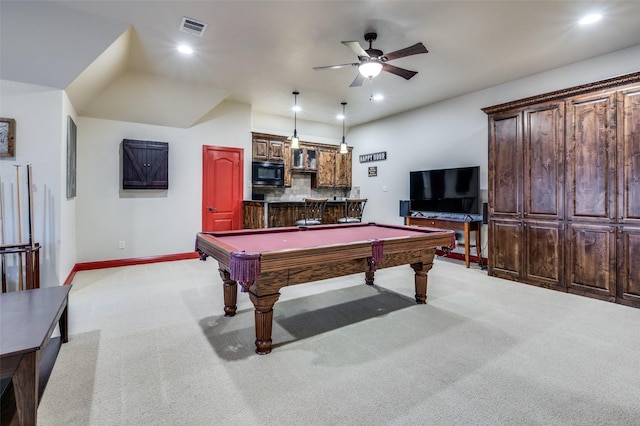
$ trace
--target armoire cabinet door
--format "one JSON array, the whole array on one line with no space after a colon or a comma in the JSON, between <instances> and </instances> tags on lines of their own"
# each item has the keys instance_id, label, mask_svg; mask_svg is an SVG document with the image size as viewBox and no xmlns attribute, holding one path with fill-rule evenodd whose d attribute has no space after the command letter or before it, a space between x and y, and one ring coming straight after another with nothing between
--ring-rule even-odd
<instances>
[{"instance_id":1,"label":"armoire cabinet door","mask_svg":"<svg viewBox=\"0 0 640 426\"><path fill-rule=\"evenodd\" d=\"M521 221L511 220L489 220L489 228L490 252L488 270L489 275L510 279L517 279L521 277L523 258L523 249L522 226Z\"/></svg>"},{"instance_id":2,"label":"armoire cabinet door","mask_svg":"<svg viewBox=\"0 0 640 426\"><path fill-rule=\"evenodd\" d=\"M623 303L630 302L636 306L640 306L640 227L625 227L621 229L619 238L618 261L618 300Z\"/></svg>"},{"instance_id":3,"label":"armoire cabinet door","mask_svg":"<svg viewBox=\"0 0 640 426\"><path fill-rule=\"evenodd\" d=\"M523 111L524 125L524 169L523 214L525 218L534 219L563 219L564 187L564 153L565 149L564 132L564 102L559 101L540 105Z\"/></svg>"},{"instance_id":4,"label":"armoire cabinet door","mask_svg":"<svg viewBox=\"0 0 640 426\"><path fill-rule=\"evenodd\" d=\"M599 298L611 301L615 300L616 290L616 237L615 226L601 225L590 223L568 223L567 228L567 260L566 264L567 286L570 292L582 294L586 293Z\"/></svg>"},{"instance_id":5,"label":"armoire cabinet door","mask_svg":"<svg viewBox=\"0 0 640 426\"><path fill-rule=\"evenodd\" d=\"M616 143L615 94L596 95L576 97L567 102L566 175L567 221L592 221L615 220L615 149Z\"/></svg>"},{"instance_id":6,"label":"armoire cabinet door","mask_svg":"<svg viewBox=\"0 0 640 426\"><path fill-rule=\"evenodd\" d=\"M524 238L526 246L525 257L525 278L530 281L542 286L560 289L564 289L564 255L563 244L564 236L563 223L560 221L532 221L528 220L524 222Z\"/></svg>"},{"instance_id":7,"label":"armoire cabinet door","mask_svg":"<svg viewBox=\"0 0 640 426\"><path fill-rule=\"evenodd\" d=\"M521 218L522 208L522 170L523 162L522 139L522 116L520 112L505 114L497 114L490 116L489 123L490 140L489 147L489 216L509 217L513 219ZM493 252L491 246L489 252Z\"/></svg>"},{"instance_id":8,"label":"armoire cabinet door","mask_svg":"<svg viewBox=\"0 0 640 426\"><path fill-rule=\"evenodd\" d=\"M622 123L618 146L618 174L619 178L618 211L618 220L626 224L640 225L640 87L633 90L629 90L619 93L621 109L618 121Z\"/></svg>"}]
</instances>

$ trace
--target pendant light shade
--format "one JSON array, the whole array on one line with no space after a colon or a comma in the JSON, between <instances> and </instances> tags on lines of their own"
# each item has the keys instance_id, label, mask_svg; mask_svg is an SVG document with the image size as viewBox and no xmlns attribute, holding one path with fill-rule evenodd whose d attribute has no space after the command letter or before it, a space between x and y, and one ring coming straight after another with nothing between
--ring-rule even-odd
<instances>
[{"instance_id":1,"label":"pendant light shade","mask_svg":"<svg viewBox=\"0 0 640 426\"><path fill-rule=\"evenodd\" d=\"M342 140L340 146L340 151L338 151L342 154L347 154L348 150L347 145L345 139L345 123L346 119L345 110L346 102L342 102L341 104L343 108L343 115L342 113L343 119L343 131Z\"/></svg>"},{"instance_id":2,"label":"pendant light shade","mask_svg":"<svg viewBox=\"0 0 640 426\"><path fill-rule=\"evenodd\" d=\"M293 106L294 114L294 130L293 135L291 139L291 149L295 149L299 148L299 139L297 135L297 109L298 111L297 102L297 97L299 94L298 90L291 93L294 95L294 108Z\"/></svg>"}]
</instances>

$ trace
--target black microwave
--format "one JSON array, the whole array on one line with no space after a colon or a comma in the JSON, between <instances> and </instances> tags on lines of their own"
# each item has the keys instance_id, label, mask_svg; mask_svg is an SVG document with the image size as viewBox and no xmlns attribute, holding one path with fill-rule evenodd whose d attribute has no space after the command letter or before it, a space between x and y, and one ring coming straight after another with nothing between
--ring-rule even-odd
<instances>
[{"instance_id":1,"label":"black microwave","mask_svg":"<svg viewBox=\"0 0 640 426\"><path fill-rule=\"evenodd\" d=\"M268 162L260 162L254 161L252 164L252 184L257 185L284 186L284 163Z\"/></svg>"}]
</instances>

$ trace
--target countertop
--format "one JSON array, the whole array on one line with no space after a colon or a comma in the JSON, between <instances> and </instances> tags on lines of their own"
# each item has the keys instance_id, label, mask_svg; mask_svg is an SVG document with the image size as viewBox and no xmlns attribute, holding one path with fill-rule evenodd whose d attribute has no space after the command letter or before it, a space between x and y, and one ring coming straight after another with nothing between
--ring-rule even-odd
<instances>
[{"instance_id":1,"label":"countertop","mask_svg":"<svg viewBox=\"0 0 640 426\"><path fill-rule=\"evenodd\" d=\"M304 204L304 200L288 200L290 201L284 200L273 201L259 200L244 200L244 202L258 202L270 204L283 204L290 203L288 204L297 203ZM338 199L334 200L330 199L326 202L331 203L344 203L346 199Z\"/></svg>"}]
</instances>

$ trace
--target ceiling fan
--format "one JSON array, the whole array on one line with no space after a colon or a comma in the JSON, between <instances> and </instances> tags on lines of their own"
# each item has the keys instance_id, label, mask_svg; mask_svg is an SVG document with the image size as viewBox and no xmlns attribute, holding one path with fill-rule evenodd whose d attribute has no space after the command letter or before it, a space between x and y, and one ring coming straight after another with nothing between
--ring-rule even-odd
<instances>
[{"instance_id":1,"label":"ceiling fan","mask_svg":"<svg viewBox=\"0 0 640 426\"><path fill-rule=\"evenodd\" d=\"M372 44L377 38L377 34L373 32L365 33L364 39L369 43L369 48L364 50L358 41L342 41L342 43L353 51L358 56L359 62L350 63L327 66L314 67L314 70L333 69L337 69L350 66L358 67L359 73L349 87L354 87L361 86L366 78L372 79L382 71L386 71L409 80L418 72L400 68L389 64L386 62L396 59L417 54L429 52L421 42L400 50L385 54L380 50L372 48Z\"/></svg>"}]
</instances>

